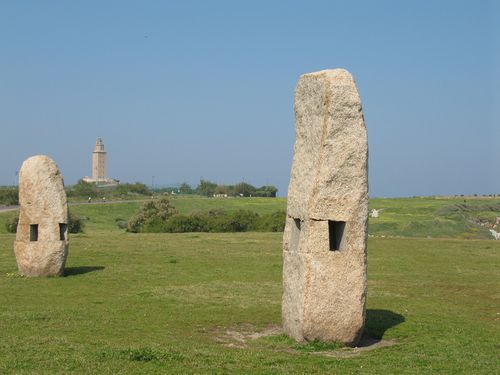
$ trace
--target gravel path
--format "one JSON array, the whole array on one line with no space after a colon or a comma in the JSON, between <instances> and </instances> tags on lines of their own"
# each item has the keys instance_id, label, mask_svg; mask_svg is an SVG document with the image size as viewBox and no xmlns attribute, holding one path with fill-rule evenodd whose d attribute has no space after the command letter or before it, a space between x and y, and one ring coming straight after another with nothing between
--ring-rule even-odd
<instances>
[{"instance_id":1,"label":"gravel path","mask_svg":"<svg viewBox=\"0 0 500 375\"><path fill-rule=\"evenodd\" d=\"M108 201L101 201L97 200L90 203L86 202L73 202L69 203L70 206L94 204L111 204L124 203L139 202L143 202L147 199L142 199L144 200L130 200ZM18 205L14 206L0 206L0 213L6 212L15 211L19 209Z\"/></svg>"}]
</instances>

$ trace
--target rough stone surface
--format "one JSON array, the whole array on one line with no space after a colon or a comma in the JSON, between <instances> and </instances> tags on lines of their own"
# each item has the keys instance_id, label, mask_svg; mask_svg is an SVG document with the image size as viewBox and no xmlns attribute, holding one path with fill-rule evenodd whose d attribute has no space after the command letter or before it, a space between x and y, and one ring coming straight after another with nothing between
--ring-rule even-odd
<instances>
[{"instance_id":1,"label":"rough stone surface","mask_svg":"<svg viewBox=\"0 0 500 375\"><path fill-rule=\"evenodd\" d=\"M19 220L14 248L18 268L20 273L26 276L55 276L63 274L68 251L68 208L63 179L55 162L48 157L43 155L31 157L24 162L19 173L19 197L20 207Z\"/></svg>"},{"instance_id":2,"label":"rough stone surface","mask_svg":"<svg viewBox=\"0 0 500 375\"><path fill-rule=\"evenodd\" d=\"M364 327L366 292L366 255L368 204L367 158L368 154L367 137L360 99L353 79L350 73L342 68L306 74L300 77L295 94L296 141L288 194L287 218L284 236L283 278L284 288L282 309L283 327L286 333L299 341L310 340L335 341L354 346L361 336Z\"/></svg>"}]
</instances>

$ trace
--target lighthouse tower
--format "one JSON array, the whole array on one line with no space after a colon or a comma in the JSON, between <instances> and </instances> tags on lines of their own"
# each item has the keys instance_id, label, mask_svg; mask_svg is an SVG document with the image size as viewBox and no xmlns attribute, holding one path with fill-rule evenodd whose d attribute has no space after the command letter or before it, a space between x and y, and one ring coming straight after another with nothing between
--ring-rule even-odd
<instances>
[{"instance_id":1,"label":"lighthouse tower","mask_svg":"<svg viewBox=\"0 0 500 375\"><path fill-rule=\"evenodd\" d=\"M93 183L101 185L117 185L120 181L113 179L107 177L107 154L104 148L104 144L101 138L97 138L93 153L92 154L92 176L83 178L85 182Z\"/></svg>"},{"instance_id":2,"label":"lighthouse tower","mask_svg":"<svg viewBox=\"0 0 500 375\"><path fill-rule=\"evenodd\" d=\"M92 179L98 182L104 182L107 180L106 171L106 153L104 150L104 146L103 142L101 138L97 138L94 150L92 154Z\"/></svg>"}]
</instances>

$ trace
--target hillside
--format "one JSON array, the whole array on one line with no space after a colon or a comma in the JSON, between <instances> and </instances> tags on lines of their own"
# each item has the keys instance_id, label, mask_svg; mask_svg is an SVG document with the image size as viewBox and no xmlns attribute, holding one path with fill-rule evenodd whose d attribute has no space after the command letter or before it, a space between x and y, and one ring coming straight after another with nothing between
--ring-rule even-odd
<instances>
[{"instance_id":1,"label":"hillside","mask_svg":"<svg viewBox=\"0 0 500 375\"><path fill-rule=\"evenodd\" d=\"M376 198L370 200L370 210L375 209L379 210L379 217L369 217L369 235L374 236L435 238L484 239L492 239L490 228L500 233L500 198L464 198L447 198L390 198L384 199ZM208 198L196 196L185 196L180 195L169 198L179 212L185 214L195 211L206 211L216 208L228 210L244 209L254 211L260 214L270 213L286 209L286 198ZM142 201L126 201L121 203L91 204L83 203L70 206L70 210L85 219L87 230L119 230L116 225L117 221L126 221L142 206ZM0 233L6 233L5 226L6 220L16 214L12 212L0 213Z\"/></svg>"}]
</instances>

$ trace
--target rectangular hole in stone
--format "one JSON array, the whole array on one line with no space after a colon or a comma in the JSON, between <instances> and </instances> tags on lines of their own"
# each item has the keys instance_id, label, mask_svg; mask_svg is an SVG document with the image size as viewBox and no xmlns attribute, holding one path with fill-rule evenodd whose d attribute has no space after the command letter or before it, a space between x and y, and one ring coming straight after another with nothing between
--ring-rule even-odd
<instances>
[{"instance_id":1,"label":"rectangular hole in stone","mask_svg":"<svg viewBox=\"0 0 500 375\"><path fill-rule=\"evenodd\" d=\"M290 251L297 251L298 248L299 238L300 240L301 223L300 219L296 218L293 218L292 231L291 236L290 247Z\"/></svg>"},{"instance_id":2,"label":"rectangular hole in stone","mask_svg":"<svg viewBox=\"0 0 500 375\"><path fill-rule=\"evenodd\" d=\"M63 223L61 223L59 224L60 234L60 240L62 241L66 240L66 236L67 224Z\"/></svg>"},{"instance_id":3,"label":"rectangular hole in stone","mask_svg":"<svg viewBox=\"0 0 500 375\"><path fill-rule=\"evenodd\" d=\"M38 241L38 224L30 224L30 241Z\"/></svg>"},{"instance_id":4,"label":"rectangular hole in stone","mask_svg":"<svg viewBox=\"0 0 500 375\"><path fill-rule=\"evenodd\" d=\"M293 219L294 221L295 226L298 230L299 232L301 228L301 223L300 219L296 218Z\"/></svg>"},{"instance_id":5,"label":"rectangular hole in stone","mask_svg":"<svg viewBox=\"0 0 500 375\"><path fill-rule=\"evenodd\" d=\"M343 238L346 222L342 221L332 221L328 220L329 238L329 250L334 251L341 250L343 243Z\"/></svg>"}]
</instances>

